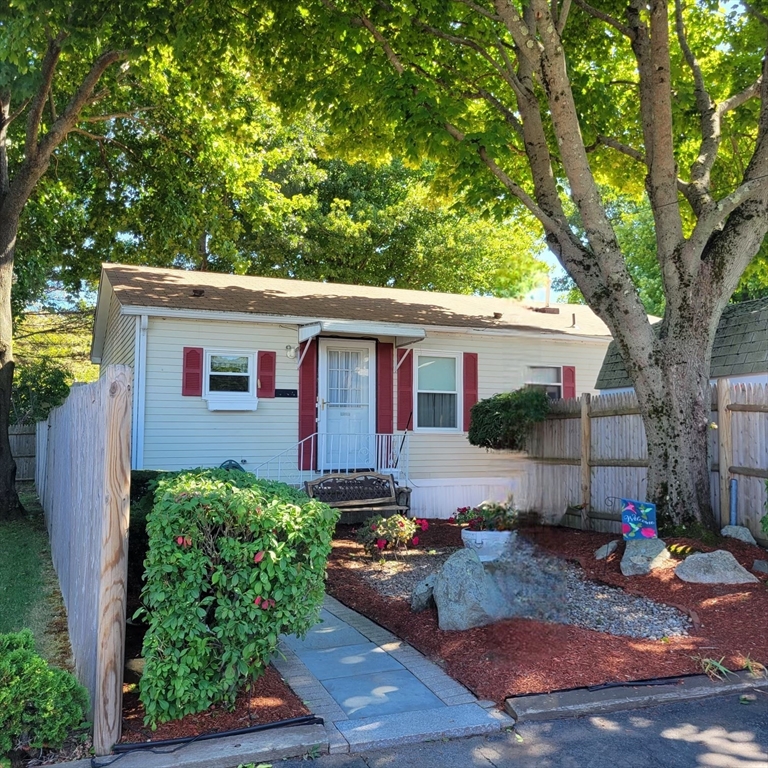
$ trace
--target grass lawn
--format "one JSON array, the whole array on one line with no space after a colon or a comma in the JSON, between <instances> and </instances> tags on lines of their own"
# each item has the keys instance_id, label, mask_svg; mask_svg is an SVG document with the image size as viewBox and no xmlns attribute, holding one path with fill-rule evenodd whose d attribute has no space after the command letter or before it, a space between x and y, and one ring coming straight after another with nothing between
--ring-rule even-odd
<instances>
[{"instance_id":1,"label":"grass lawn","mask_svg":"<svg viewBox=\"0 0 768 768\"><path fill-rule=\"evenodd\" d=\"M21 500L27 512L26 518L9 522L0 522L0 633L14 632L26 627L30 628L34 634L38 652L50 662L58 666L68 667L70 653L66 630L66 616L50 556L50 548L42 510L31 483L20 483L18 488Z\"/></svg>"}]
</instances>

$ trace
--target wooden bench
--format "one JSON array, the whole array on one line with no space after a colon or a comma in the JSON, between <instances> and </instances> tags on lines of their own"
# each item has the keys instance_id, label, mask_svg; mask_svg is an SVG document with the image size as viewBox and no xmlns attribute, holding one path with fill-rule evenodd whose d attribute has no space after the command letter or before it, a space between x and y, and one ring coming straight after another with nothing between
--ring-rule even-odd
<instances>
[{"instance_id":1,"label":"wooden bench","mask_svg":"<svg viewBox=\"0 0 768 768\"><path fill-rule=\"evenodd\" d=\"M407 514L409 510L411 489L398 486L391 475L368 472L361 472L352 474L329 474L315 480L304 482L307 495L341 510L342 514L339 522L343 524L358 524L375 515L388 517L397 513Z\"/></svg>"}]
</instances>

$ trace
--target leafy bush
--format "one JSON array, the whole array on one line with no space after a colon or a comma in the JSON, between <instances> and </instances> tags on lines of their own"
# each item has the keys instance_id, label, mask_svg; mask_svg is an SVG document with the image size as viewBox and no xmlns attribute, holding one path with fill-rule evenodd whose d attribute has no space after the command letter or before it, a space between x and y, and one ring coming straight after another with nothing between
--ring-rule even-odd
<instances>
[{"instance_id":1,"label":"leafy bush","mask_svg":"<svg viewBox=\"0 0 768 768\"><path fill-rule=\"evenodd\" d=\"M386 518L379 515L370 518L357 532L357 539L372 556L387 549L396 551L407 548L409 543L414 546L418 546L419 540L417 530L427 531L428 527L427 520L411 519L399 514Z\"/></svg>"},{"instance_id":2,"label":"leafy bush","mask_svg":"<svg viewBox=\"0 0 768 768\"><path fill-rule=\"evenodd\" d=\"M338 511L284 484L260 480L248 473L219 470L196 470L160 477L147 526L149 542L141 610L149 624L142 651L147 663L139 688L149 726L203 710L216 703L232 704L243 684L259 676L276 648L279 633L304 633L317 621L324 591L324 573Z\"/></svg>"},{"instance_id":3,"label":"leafy bush","mask_svg":"<svg viewBox=\"0 0 768 768\"><path fill-rule=\"evenodd\" d=\"M33 634L26 629L18 633L0 635L0 754L10 751L17 742L30 747L60 747L69 734L86 720L88 711L88 696L86 691L69 672L52 667L35 652Z\"/></svg>"},{"instance_id":4,"label":"leafy bush","mask_svg":"<svg viewBox=\"0 0 768 768\"><path fill-rule=\"evenodd\" d=\"M526 387L512 392L498 394L478 402L471 408L471 419L468 439L471 444L489 449L524 450L526 438L533 424L544 420L549 410L549 400L545 392L536 388Z\"/></svg>"},{"instance_id":5,"label":"leafy bush","mask_svg":"<svg viewBox=\"0 0 768 768\"><path fill-rule=\"evenodd\" d=\"M62 404L67 397L70 389L68 381L71 377L69 369L45 358L37 362L19 367L15 372L12 390L12 405L11 420L13 424L32 423L45 419L52 409Z\"/></svg>"},{"instance_id":6,"label":"leafy bush","mask_svg":"<svg viewBox=\"0 0 768 768\"><path fill-rule=\"evenodd\" d=\"M519 513L514 507L511 497L506 503L487 501L475 507L469 507L457 508L457 516L449 518L449 522L462 526L466 525L470 531L509 531L517 527L519 523Z\"/></svg>"}]
</instances>

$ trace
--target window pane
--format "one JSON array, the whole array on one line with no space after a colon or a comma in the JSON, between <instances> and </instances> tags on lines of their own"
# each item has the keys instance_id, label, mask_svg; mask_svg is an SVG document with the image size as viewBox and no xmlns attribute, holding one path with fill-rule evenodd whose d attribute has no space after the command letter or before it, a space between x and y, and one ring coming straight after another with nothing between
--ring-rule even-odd
<instances>
[{"instance_id":1,"label":"window pane","mask_svg":"<svg viewBox=\"0 0 768 768\"><path fill-rule=\"evenodd\" d=\"M561 384L561 369L558 367L529 367L529 383L546 384Z\"/></svg>"},{"instance_id":2,"label":"window pane","mask_svg":"<svg viewBox=\"0 0 768 768\"><path fill-rule=\"evenodd\" d=\"M457 428L457 395L450 394L419 393L417 402L418 412L418 428Z\"/></svg>"},{"instance_id":3,"label":"window pane","mask_svg":"<svg viewBox=\"0 0 768 768\"><path fill-rule=\"evenodd\" d=\"M209 378L209 392L233 392L248 393L250 376L226 375L221 375L211 374Z\"/></svg>"},{"instance_id":4,"label":"window pane","mask_svg":"<svg viewBox=\"0 0 768 768\"><path fill-rule=\"evenodd\" d=\"M248 364L249 360L247 356L225 355L211 355L211 372L218 373L223 373L227 372L236 373L248 373Z\"/></svg>"},{"instance_id":5,"label":"window pane","mask_svg":"<svg viewBox=\"0 0 768 768\"><path fill-rule=\"evenodd\" d=\"M452 357L436 357L419 355L418 360L418 391L456 392L456 360Z\"/></svg>"},{"instance_id":6,"label":"window pane","mask_svg":"<svg viewBox=\"0 0 768 768\"><path fill-rule=\"evenodd\" d=\"M561 387L559 384L555 385L537 385L529 385L530 387L535 389L539 389L545 392L550 400L554 400L561 399L562 396L561 391Z\"/></svg>"}]
</instances>

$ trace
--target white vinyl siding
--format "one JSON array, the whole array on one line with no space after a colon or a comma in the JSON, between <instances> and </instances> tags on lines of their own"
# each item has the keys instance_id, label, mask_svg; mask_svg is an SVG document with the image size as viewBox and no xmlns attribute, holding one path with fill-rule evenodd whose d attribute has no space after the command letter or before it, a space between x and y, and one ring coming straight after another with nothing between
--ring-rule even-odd
<instances>
[{"instance_id":1,"label":"white vinyl siding","mask_svg":"<svg viewBox=\"0 0 768 768\"><path fill-rule=\"evenodd\" d=\"M120 304L114 294L111 299L104 344L100 367L100 376L105 370L107 365L118 364L127 365L134 369L135 357L135 345L137 316L120 315Z\"/></svg>"},{"instance_id":2,"label":"white vinyl siding","mask_svg":"<svg viewBox=\"0 0 768 768\"><path fill-rule=\"evenodd\" d=\"M144 442L144 468L179 469L200 466L217 466L227 459L235 459L250 471L298 442L298 400L294 398L260 398L256 411L209 411L205 398L182 396L182 351L184 347L201 347L212 350L232 350L253 355L260 350L276 351L276 388L281 389L298 389L297 360L286 357L286 345L296 346L296 328L274 325L216 321L150 318L147 342L147 373ZM292 452L285 458L295 466L296 457Z\"/></svg>"},{"instance_id":3,"label":"white vinyl siding","mask_svg":"<svg viewBox=\"0 0 768 768\"><path fill-rule=\"evenodd\" d=\"M453 353L466 351L478 353L478 398L483 399L498 393L518 389L526 383L530 366L552 366L573 365L576 369L576 397L585 392L595 393L594 387L609 341L554 340L542 336L539 340L534 338L432 333L428 332L427 339L413 346L414 352L421 346L425 351ZM416 431L410 434L410 450L409 473L415 487L420 479L491 477L508 477L518 471L521 454L504 451L490 451L470 445L464 432L449 432L433 433ZM397 394L395 374L395 399Z\"/></svg>"}]
</instances>

